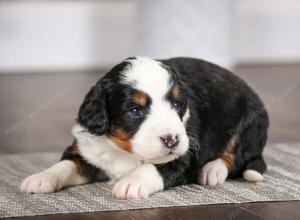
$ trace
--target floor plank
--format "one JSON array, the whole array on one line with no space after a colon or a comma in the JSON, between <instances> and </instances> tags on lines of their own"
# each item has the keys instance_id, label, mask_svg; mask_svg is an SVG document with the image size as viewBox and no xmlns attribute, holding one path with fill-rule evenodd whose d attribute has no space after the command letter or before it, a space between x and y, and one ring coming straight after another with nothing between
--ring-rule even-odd
<instances>
[{"instance_id":1,"label":"floor plank","mask_svg":"<svg viewBox=\"0 0 300 220\"><path fill-rule=\"evenodd\" d=\"M108 219L141 220L139 219L147 220L154 219L158 220L181 219L197 220L202 219L219 219L226 220L249 219L253 220L258 219L287 220L300 219L300 214L299 209L300 205L300 201L292 201L288 202L263 202L255 203L233 204L207 205L200 206L180 207L163 208L117 211L99 212L56 215L36 216L16 218L8 218L11 220L66 220L72 219L93 220L99 219L104 220Z\"/></svg>"},{"instance_id":2,"label":"floor plank","mask_svg":"<svg viewBox=\"0 0 300 220\"><path fill-rule=\"evenodd\" d=\"M108 219L114 219L147 220L157 220L186 219L193 220L206 219L210 217L209 219L222 219L226 220L239 219L261 219L258 215L250 212L242 208L237 205L206 205L204 206L176 207L166 208L145 209L124 211L103 212L99 212L80 214L51 215L46 216L32 217L25 217L21 219L26 220L38 220L36 219L45 220L62 220L75 219L90 220L99 219L103 220ZM17 218L11 218L14 219L19 219Z\"/></svg>"},{"instance_id":3,"label":"floor plank","mask_svg":"<svg viewBox=\"0 0 300 220\"><path fill-rule=\"evenodd\" d=\"M300 205L300 201L291 201L289 202L274 202L254 203L249 203L241 204L240 207L249 212L261 217L262 219L283 220L281 219L287 220L300 219L300 210L299 212Z\"/></svg>"}]
</instances>

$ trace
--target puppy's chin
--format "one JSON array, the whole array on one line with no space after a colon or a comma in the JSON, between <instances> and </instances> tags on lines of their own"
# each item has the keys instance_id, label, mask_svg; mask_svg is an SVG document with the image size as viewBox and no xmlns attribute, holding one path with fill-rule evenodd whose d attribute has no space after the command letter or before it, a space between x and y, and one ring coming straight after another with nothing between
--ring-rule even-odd
<instances>
[{"instance_id":1,"label":"puppy's chin","mask_svg":"<svg viewBox=\"0 0 300 220\"><path fill-rule=\"evenodd\" d=\"M132 152L137 158L143 161L154 164L161 164L169 162L176 159L185 154L188 150L188 142L183 142L177 147L173 150L168 149L163 146L160 146L159 143L149 144L141 143L143 144L137 143L135 142L133 145Z\"/></svg>"},{"instance_id":2,"label":"puppy's chin","mask_svg":"<svg viewBox=\"0 0 300 220\"><path fill-rule=\"evenodd\" d=\"M185 152L176 152L176 151L172 153L162 154L158 156L154 157L142 156L138 154L135 154L138 158L146 162L154 164L163 164L174 160L183 155L184 155Z\"/></svg>"},{"instance_id":3,"label":"puppy's chin","mask_svg":"<svg viewBox=\"0 0 300 220\"><path fill-rule=\"evenodd\" d=\"M167 155L155 158L150 158L152 159L146 158L148 159L142 159L146 162L154 164L161 164L169 162L173 160L174 160L179 157L179 155L173 154L169 154Z\"/></svg>"}]
</instances>

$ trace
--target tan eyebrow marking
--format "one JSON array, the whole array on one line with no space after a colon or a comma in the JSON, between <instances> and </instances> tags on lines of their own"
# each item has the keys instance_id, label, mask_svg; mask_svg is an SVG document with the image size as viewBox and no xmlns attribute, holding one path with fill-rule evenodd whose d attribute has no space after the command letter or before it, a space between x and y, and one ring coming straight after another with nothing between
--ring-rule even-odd
<instances>
[{"instance_id":1,"label":"tan eyebrow marking","mask_svg":"<svg viewBox=\"0 0 300 220\"><path fill-rule=\"evenodd\" d=\"M175 100L179 98L179 88L177 84L175 84L172 89L171 94L171 96L172 100Z\"/></svg>"},{"instance_id":2,"label":"tan eyebrow marking","mask_svg":"<svg viewBox=\"0 0 300 220\"><path fill-rule=\"evenodd\" d=\"M138 91L134 93L132 97L134 103L140 106L145 107L147 103L148 97L147 99L147 95L144 92L140 91Z\"/></svg>"}]
</instances>

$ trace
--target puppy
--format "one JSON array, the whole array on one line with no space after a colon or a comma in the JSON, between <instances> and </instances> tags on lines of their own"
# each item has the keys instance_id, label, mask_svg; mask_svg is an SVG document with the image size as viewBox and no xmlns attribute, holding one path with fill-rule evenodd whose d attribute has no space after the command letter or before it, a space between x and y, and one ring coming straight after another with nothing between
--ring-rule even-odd
<instances>
[{"instance_id":1,"label":"puppy","mask_svg":"<svg viewBox=\"0 0 300 220\"><path fill-rule=\"evenodd\" d=\"M149 58L131 57L112 68L108 73L91 88L80 107L76 123L72 130L75 141L63 154L60 162L46 170L28 177L23 181L20 191L30 193L50 193L60 190L64 187L96 182L109 181L114 184L112 194L119 198L145 198L158 191L183 184L196 183L209 186L222 185L227 178L243 177L247 181L262 181L266 165L261 155L267 139L268 117L267 113L262 102L253 90L242 80L228 71L216 65L199 59L187 58L175 58L164 60L154 60Z\"/></svg>"}]
</instances>

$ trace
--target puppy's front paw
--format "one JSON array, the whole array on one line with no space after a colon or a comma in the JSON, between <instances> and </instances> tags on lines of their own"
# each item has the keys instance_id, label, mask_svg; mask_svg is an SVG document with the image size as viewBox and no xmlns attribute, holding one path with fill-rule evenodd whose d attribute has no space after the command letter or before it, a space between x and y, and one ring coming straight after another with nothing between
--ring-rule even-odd
<instances>
[{"instance_id":1,"label":"puppy's front paw","mask_svg":"<svg viewBox=\"0 0 300 220\"><path fill-rule=\"evenodd\" d=\"M45 194L54 192L56 189L56 180L54 176L48 173L44 172L40 172L32 175L26 178L22 183L20 188L21 192L28 193L38 193Z\"/></svg>"},{"instance_id":2,"label":"puppy's front paw","mask_svg":"<svg viewBox=\"0 0 300 220\"><path fill-rule=\"evenodd\" d=\"M214 186L219 185L223 185L228 175L228 169L224 163L223 160L219 159L215 160L214 160L208 163L200 170L200 174L198 176L198 183L200 183L202 185Z\"/></svg>"},{"instance_id":3,"label":"puppy's front paw","mask_svg":"<svg viewBox=\"0 0 300 220\"><path fill-rule=\"evenodd\" d=\"M132 177L124 177L124 178L118 181L115 185L113 189L113 195L114 195L119 198L125 199L129 199L146 198L149 196L149 191L147 186L142 181Z\"/></svg>"}]
</instances>

